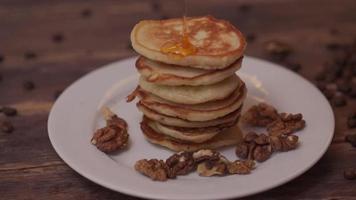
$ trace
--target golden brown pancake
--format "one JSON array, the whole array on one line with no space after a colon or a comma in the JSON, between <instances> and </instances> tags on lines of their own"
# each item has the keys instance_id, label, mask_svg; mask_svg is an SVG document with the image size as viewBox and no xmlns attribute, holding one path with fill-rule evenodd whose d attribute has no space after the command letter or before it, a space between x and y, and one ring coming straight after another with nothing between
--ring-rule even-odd
<instances>
[{"instance_id":1,"label":"golden brown pancake","mask_svg":"<svg viewBox=\"0 0 356 200\"><path fill-rule=\"evenodd\" d=\"M140 101L143 105L152 110L161 114L186 120L191 121L198 121L202 122L219 118L229 114L241 107L246 96L246 88L243 83L238 89L233 92L230 96L224 99L195 105L190 105L178 104L170 102L155 96L151 94L139 91Z\"/></svg>"},{"instance_id":2,"label":"golden brown pancake","mask_svg":"<svg viewBox=\"0 0 356 200\"><path fill-rule=\"evenodd\" d=\"M240 69L242 61L242 57L229 66L223 69L211 70L206 70L200 69L167 64L160 62L151 60L142 56L136 61L136 67L139 73L144 77L147 82L154 83L164 85L179 86L177 85L189 85L193 86L204 85L208 85L216 83L221 81L234 74L238 70Z\"/></svg>"},{"instance_id":3,"label":"golden brown pancake","mask_svg":"<svg viewBox=\"0 0 356 200\"><path fill-rule=\"evenodd\" d=\"M234 125L236 122L224 125L206 127L202 128L185 128L169 126L161 124L156 121L149 120L148 118L145 118L145 120L150 128L151 128L157 132L158 132L176 139L188 142L197 143L201 143L210 139L222 131Z\"/></svg>"},{"instance_id":4,"label":"golden brown pancake","mask_svg":"<svg viewBox=\"0 0 356 200\"><path fill-rule=\"evenodd\" d=\"M241 32L228 22L223 20L218 20L211 16L187 18L187 34L191 43L196 47L197 51L194 55L185 56L180 58L172 57L172 55L161 52L161 47L168 42L178 42L181 40L183 28L183 22L182 18L163 20L144 20L135 25L131 33L131 42L134 49L140 54L150 59L165 63L211 70L212 69L221 69L229 66L239 58L242 57L246 44L245 40Z\"/></svg>"},{"instance_id":5,"label":"golden brown pancake","mask_svg":"<svg viewBox=\"0 0 356 200\"><path fill-rule=\"evenodd\" d=\"M217 83L211 85L193 86L172 86L160 85L148 82L142 75L139 81L139 84L142 90L149 92L157 96L162 98L176 103L189 104L198 104L210 101L216 100L223 99L230 95L240 84L241 86L241 81L235 73L233 75Z\"/></svg>"},{"instance_id":6,"label":"golden brown pancake","mask_svg":"<svg viewBox=\"0 0 356 200\"><path fill-rule=\"evenodd\" d=\"M235 145L242 141L242 134L240 130L237 126L233 126L233 127L222 132L218 134L214 137L209 140L202 143L195 143L178 140L172 138L163 134L159 133L151 128L149 126L144 119L141 123L141 129L147 140L152 143L162 146L177 152L182 151L196 151L202 149L216 149L227 146Z\"/></svg>"},{"instance_id":7,"label":"golden brown pancake","mask_svg":"<svg viewBox=\"0 0 356 200\"><path fill-rule=\"evenodd\" d=\"M155 131L179 140L186 142L198 143L202 143L212 138L223 131L233 126L237 123L237 119L236 121L230 123L222 124L215 126L211 126L199 128L186 128L169 126L161 124L155 121L148 121L148 125Z\"/></svg>"},{"instance_id":8,"label":"golden brown pancake","mask_svg":"<svg viewBox=\"0 0 356 200\"><path fill-rule=\"evenodd\" d=\"M240 109L242 106L238 109L231 113L227 115L213 120L203 121L190 121L178 118L165 115L152 110L143 105L140 101L139 103L138 101L137 106L142 113L148 118L150 119L169 126L184 127L198 128L226 124L236 121L237 119L240 115L241 109Z\"/></svg>"}]
</instances>

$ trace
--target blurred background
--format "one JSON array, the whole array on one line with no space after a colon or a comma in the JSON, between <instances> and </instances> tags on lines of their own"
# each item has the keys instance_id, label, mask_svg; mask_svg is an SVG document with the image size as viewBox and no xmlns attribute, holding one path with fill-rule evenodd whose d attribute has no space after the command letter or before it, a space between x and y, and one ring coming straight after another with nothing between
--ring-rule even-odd
<instances>
[{"instance_id":1,"label":"blurred background","mask_svg":"<svg viewBox=\"0 0 356 200\"><path fill-rule=\"evenodd\" d=\"M77 70L89 69L122 58L134 55L130 47L129 34L133 25L142 19L162 19L182 16L184 4L183 0L80 0L0 0L0 7L0 52L2 68L20 68L25 64L29 70L33 65L38 71L41 67L37 64L46 64L45 68L50 68L47 64L54 65L62 63L69 64L75 64ZM332 42L351 43L355 37L356 5L354 0L247 0L243 1L229 0L188 0L188 15L193 16L209 15L228 20L239 28L245 35L249 41L247 54L259 57L265 57L263 44L271 40L276 40L288 43L296 53L294 57L298 62L302 58L307 61L308 70L322 64L323 59L331 56L326 54L324 46ZM59 70L58 66L51 69ZM60 69L66 68L63 64Z\"/></svg>"},{"instance_id":2,"label":"blurred background","mask_svg":"<svg viewBox=\"0 0 356 200\"><path fill-rule=\"evenodd\" d=\"M85 74L108 63L136 55L130 46L129 35L132 28L141 19L163 19L182 16L184 8L184 0L0 0L0 144L0 193L4 199L62 199L75 199L79 198L90 199L124 197L86 180L74 172L60 160L50 145L47 134L46 124L49 111L53 103L60 93L73 82ZM356 167L355 154L350 145L344 142L344 138L350 131L355 132L356 108L355 98L356 94L356 0L187 0L187 16L212 15L219 18L228 20L243 32L248 42L247 55L269 60L297 72L318 86L329 99L334 109L337 121L336 134L333 144L322 160L311 170L301 177L286 185L263 194L266 197L283 199L288 191L288 198L300 198L309 197L320 199L335 197L355 198L356 194L349 182L345 181L342 176L343 170L348 167ZM260 199L261 195L252 198Z\"/></svg>"}]
</instances>

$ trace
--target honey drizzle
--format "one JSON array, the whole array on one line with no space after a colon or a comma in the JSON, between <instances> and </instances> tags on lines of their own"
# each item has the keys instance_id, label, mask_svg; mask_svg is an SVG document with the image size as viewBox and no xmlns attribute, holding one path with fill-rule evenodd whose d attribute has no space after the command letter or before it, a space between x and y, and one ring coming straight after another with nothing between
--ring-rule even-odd
<instances>
[{"instance_id":1,"label":"honey drizzle","mask_svg":"<svg viewBox=\"0 0 356 200\"><path fill-rule=\"evenodd\" d=\"M188 30L187 20L186 16L187 12L187 0L185 0L184 11L182 22L183 27L182 28L182 35L179 41L169 41L163 44L160 50L164 53L171 55L177 58L180 58L195 54L197 52L197 48L190 42Z\"/></svg>"}]
</instances>

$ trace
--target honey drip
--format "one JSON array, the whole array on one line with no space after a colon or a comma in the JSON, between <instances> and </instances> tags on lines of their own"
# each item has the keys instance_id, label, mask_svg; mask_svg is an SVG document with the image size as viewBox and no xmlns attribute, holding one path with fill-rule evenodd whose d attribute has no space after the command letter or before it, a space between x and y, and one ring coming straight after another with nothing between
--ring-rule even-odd
<instances>
[{"instance_id":1,"label":"honey drip","mask_svg":"<svg viewBox=\"0 0 356 200\"><path fill-rule=\"evenodd\" d=\"M169 41L163 44L160 50L164 53L171 55L178 58L187 57L185 56L193 55L197 52L197 48L190 42L188 31L187 21L186 16L186 11L187 3L185 0L185 8L183 17L182 21L183 21L182 35L181 38L177 41Z\"/></svg>"}]
</instances>

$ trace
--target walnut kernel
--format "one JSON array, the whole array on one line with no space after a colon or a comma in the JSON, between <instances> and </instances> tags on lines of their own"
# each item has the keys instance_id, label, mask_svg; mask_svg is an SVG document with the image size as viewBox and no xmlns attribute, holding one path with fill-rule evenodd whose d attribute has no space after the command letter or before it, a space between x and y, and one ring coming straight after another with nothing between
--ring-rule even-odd
<instances>
[{"instance_id":1,"label":"walnut kernel","mask_svg":"<svg viewBox=\"0 0 356 200\"><path fill-rule=\"evenodd\" d=\"M148 159L144 159L137 161L135 164L135 169L139 172L149 177L153 180L158 181L165 181L167 180L167 176L166 165L162 160L153 159L147 160Z\"/></svg>"}]
</instances>

